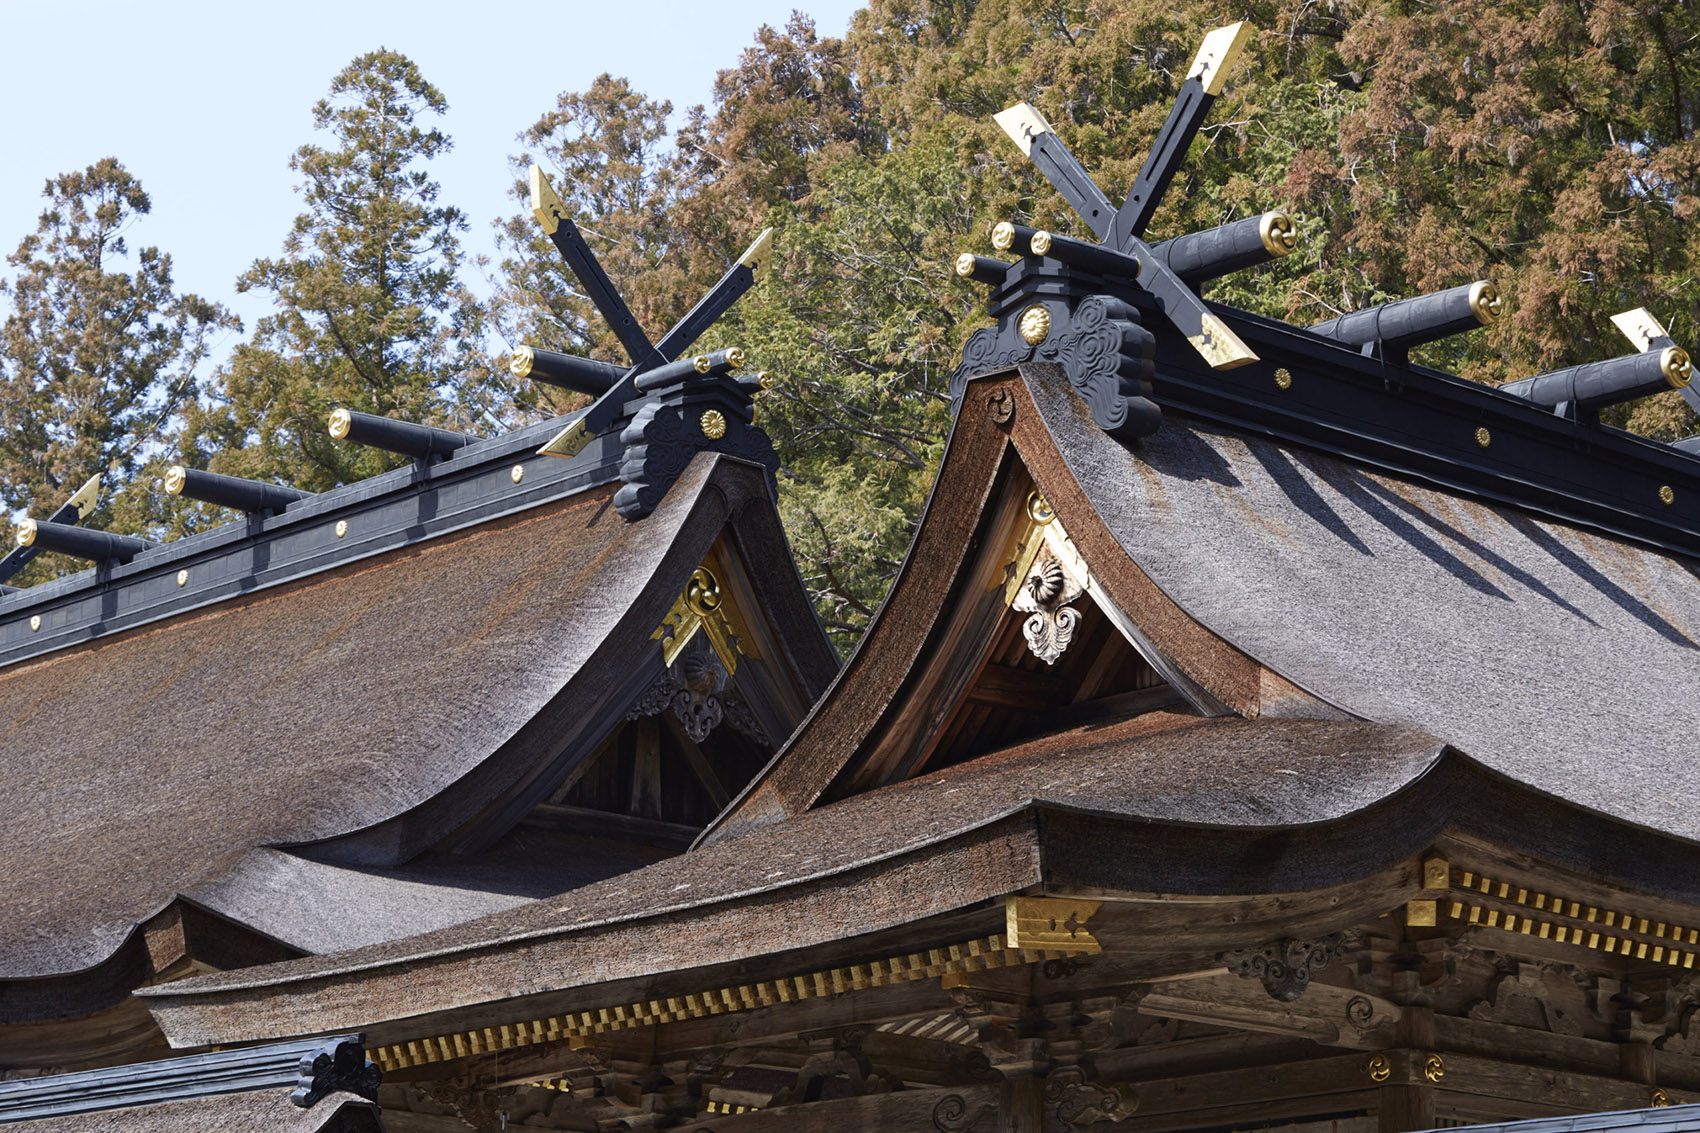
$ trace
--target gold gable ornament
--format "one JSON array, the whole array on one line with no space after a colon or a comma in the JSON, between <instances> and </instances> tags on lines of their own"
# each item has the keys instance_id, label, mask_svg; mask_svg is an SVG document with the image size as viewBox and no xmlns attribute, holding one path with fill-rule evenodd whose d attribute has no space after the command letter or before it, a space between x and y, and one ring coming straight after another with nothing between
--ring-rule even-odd
<instances>
[{"instance_id":1,"label":"gold gable ornament","mask_svg":"<svg viewBox=\"0 0 1700 1133\"><path fill-rule=\"evenodd\" d=\"M662 642L664 664L671 666L699 631L704 634L729 675L735 674L738 656L761 659L737 605L720 584L724 573L712 552L692 574L684 589L650 639Z\"/></svg>"}]
</instances>

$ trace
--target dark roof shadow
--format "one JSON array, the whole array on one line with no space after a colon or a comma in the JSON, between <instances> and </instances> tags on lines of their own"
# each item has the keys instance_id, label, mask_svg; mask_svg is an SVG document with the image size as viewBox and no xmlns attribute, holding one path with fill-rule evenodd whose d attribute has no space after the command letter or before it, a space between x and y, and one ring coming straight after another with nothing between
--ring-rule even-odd
<instances>
[{"instance_id":1,"label":"dark roof shadow","mask_svg":"<svg viewBox=\"0 0 1700 1133\"><path fill-rule=\"evenodd\" d=\"M1371 482L1354 474L1354 470L1324 460L1318 464L1316 470L1327 482L1366 514L1425 557L1471 588L1485 595L1509 601L1510 597L1448 549L1396 513L1368 490Z\"/></svg>"},{"instance_id":2,"label":"dark roof shadow","mask_svg":"<svg viewBox=\"0 0 1700 1133\"><path fill-rule=\"evenodd\" d=\"M1135 455L1163 475L1186 481L1209 481L1232 489L1244 486L1226 460L1209 444L1190 429L1171 429L1161 432L1154 442L1130 446Z\"/></svg>"},{"instance_id":3,"label":"dark roof shadow","mask_svg":"<svg viewBox=\"0 0 1700 1133\"><path fill-rule=\"evenodd\" d=\"M1511 562L1484 544L1400 496L1376 481L1365 478L1364 488L1438 533L1456 542L1503 573L1542 597L1592 625L1599 625L1591 617L1570 603L1539 579Z\"/></svg>"},{"instance_id":4,"label":"dark roof shadow","mask_svg":"<svg viewBox=\"0 0 1700 1133\"><path fill-rule=\"evenodd\" d=\"M1520 515L1507 515L1514 528L1618 607L1670 641L1689 649L1700 648L1692 639L1640 600L1613 581L1587 560L1553 536L1528 517Z\"/></svg>"},{"instance_id":5,"label":"dark roof shadow","mask_svg":"<svg viewBox=\"0 0 1700 1133\"><path fill-rule=\"evenodd\" d=\"M1310 484L1293 462L1293 456L1286 451L1260 442L1251 442L1248 448L1292 504L1362 555L1373 556L1373 552L1334 509Z\"/></svg>"}]
</instances>

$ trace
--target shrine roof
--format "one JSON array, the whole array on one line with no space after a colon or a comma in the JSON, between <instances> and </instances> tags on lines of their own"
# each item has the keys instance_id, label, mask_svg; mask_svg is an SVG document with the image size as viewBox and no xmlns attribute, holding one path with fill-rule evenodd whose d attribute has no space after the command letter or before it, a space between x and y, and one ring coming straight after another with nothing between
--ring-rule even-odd
<instances>
[{"instance_id":1,"label":"shrine roof","mask_svg":"<svg viewBox=\"0 0 1700 1133\"><path fill-rule=\"evenodd\" d=\"M0 669L0 740L6 767L0 807L32 819L7 825L0 978L15 981L82 971L107 960L176 895L203 892L205 907L256 916L283 937L277 861L243 860L258 847L312 843L387 824L388 864L405 862L497 797L545 753L569 741L575 724L621 680L713 540L728 528L761 549L780 537L761 469L708 454L694 461L653 516L627 523L610 506L614 485L600 485L494 520ZM408 921L405 901L392 931L416 931L433 917ZM296 884L315 867L298 863L286 869ZM791 569L778 549L771 561Z\"/></svg>"}]
</instances>

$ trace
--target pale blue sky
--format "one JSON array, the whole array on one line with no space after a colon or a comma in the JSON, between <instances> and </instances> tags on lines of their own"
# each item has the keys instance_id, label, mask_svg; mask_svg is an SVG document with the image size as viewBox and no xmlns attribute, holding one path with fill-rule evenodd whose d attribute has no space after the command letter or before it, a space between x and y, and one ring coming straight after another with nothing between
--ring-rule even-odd
<instances>
[{"instance_id":1,"label":"pale blue sky","mask_svg":"<svg viewBox=\"0 0 1700 1133\"><path fill-rule=\"evenodd\" d=\"M559 91L584 89L603 71L627 77L650 97L674 102L676 121L683 108L708 101L715 72L732 65L762 23L782 26L794 7L812 14L822 35L842 35L858 0L721 0L709 3L617 2L362 3L357 0L286 0L282 3L76 0L0 0L0 41L7 57L0 79L0 253L9 253L36 224L46 178L112 155L140 177L154 208L129 235L133 247L156 245L172 254L178 286L232 306L248 325L267 310L263 296L237 296L233 280L256 258L275 254L300 204L288 155L313 135L310 108L347 61L380 45L408 54L450 102L440 125L454 138L455 150L432 164L447 201L462 207L472 225L465 238L469 252L491 251L490 221L512 210L506 157L518 149L513 136L552 106Z\"/></svg>"}]
</instances>

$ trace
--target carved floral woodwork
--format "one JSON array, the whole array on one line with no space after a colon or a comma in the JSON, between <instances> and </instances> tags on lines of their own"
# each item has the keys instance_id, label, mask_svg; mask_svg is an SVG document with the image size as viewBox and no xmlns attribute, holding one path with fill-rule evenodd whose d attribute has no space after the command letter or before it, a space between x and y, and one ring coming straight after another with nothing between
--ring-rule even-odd
<instances>
[{"instance_id":1,"label":"carved floral woodwork","mask_svg":"<svg viewBox=\"0 0 1700 1133\"><path fill-rule=\"evenodd\" d=\"M1081 614L1071 606L1090 588L1090 572L1051 507L1038 491L1030 492L1001 584L1007 601L1015 611L1029 615L1022 627L1030 652L1048 664L1054 664L1068 648Z\"/></svg>"},{"instance_id":2,"label":"carved floral woodwork","mask_svg":"<svg viewBox=\"0 0 1700 1133\"><path fill-rule=\"evenodd\" d=\"M627 713L627 719L633 720L671 710L692 742L701 744L724 721L761 746L770 746L770 741L759 722L733 686L730 675L716 653L706 645L698 643L686 649L668 669L649 686Z\"/></svg>"},{"instance_id":3,"label":"carved floral woodwork","mask_svg":"<svg viewBox=\"0 0 1700 1133\"><path fill-rule=\"evenodd\" d=\"M1227 951L1221 954L1222 963L1233 973L1242 977L1259 979L1268 993L1277 1000L1290 1003L1301 997L1308 987L1313 974L1325 967L1342 946L1343 936L1336 932L1319 940L1310 941L1284 938L1259 949Z\"/></svg>"}]
</instances>

